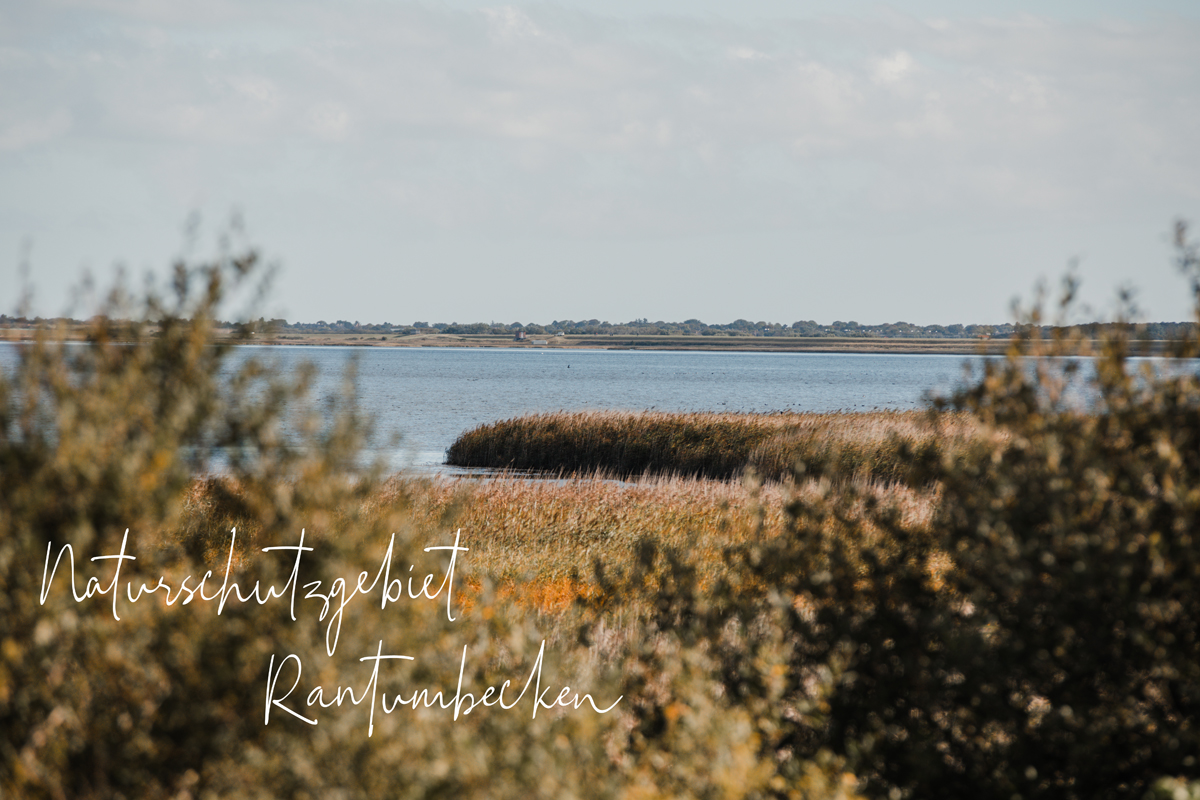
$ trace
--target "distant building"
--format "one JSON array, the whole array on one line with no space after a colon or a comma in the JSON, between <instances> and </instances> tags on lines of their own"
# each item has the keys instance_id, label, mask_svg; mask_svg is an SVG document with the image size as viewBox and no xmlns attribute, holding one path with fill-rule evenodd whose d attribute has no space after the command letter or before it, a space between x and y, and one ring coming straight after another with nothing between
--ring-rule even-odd
<instances>
[{"instance_id":1,"label":"distant building","mask_svg":"<svg viewBox=\"0 0 1200 800\"><path fill-rule=\"evenodd\" d=\"M525 341L527 337L526 336L526 332L522 331L517 331L514 337L514 341Z\"/></svg>"}]
</instances>

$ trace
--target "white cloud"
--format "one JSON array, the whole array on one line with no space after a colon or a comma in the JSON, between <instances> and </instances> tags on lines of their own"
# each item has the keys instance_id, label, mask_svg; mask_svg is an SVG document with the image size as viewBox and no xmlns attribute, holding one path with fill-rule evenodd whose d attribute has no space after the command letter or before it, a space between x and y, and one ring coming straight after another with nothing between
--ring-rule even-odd
<instances>
[{"instance_id":1,"label":"white cloud","mask_svg":"<svg viewBox=\"0 0 1200 800\"><path fill-rule=\"evenodd\" d=\"M768 58L767 55L750 47L739 46L728 49L729 56L734 59L747 60L759 60Z\"/></svg>"},{"instance_id":2,"label":"white cloud","mask_svg":"<svg viewBox=\"0 0 1200 800\"><path fill-rule=\"evenodd\" d=\"M492 28L492 35L498 40L504 42L511 42L529 38L534 38L544 35L538 25L525 13L521 9L511 6L506 6L498 8L485 8L480 11L490 20Z\"/></svg>"},{"instance_id":3,"label":"white cloud","mask_svg":"<svg viewBox=\"0 0 1200 800\"><path fill-rule=\"evenodd\" d=\"M95 179L128 181L124 194L152 205L196 196L239 205L248 215L312 220L332 207L379 215L379 231L405 236L666 237L820 229L870 219L894 229L963 225L1097 224L1156 208L1199 202L1200 63L1193 54L1200 23L1184 19L1119 24L1033 18L923 20L894 13L737 23L714 16L610 17L549 5L461 10L411 3L222 3L207 10L148 0L105 0L83 11L36 4L6 18L0 42L0 218L28 220L39 213L16 187L19 155L63 148ZM56 225L48 209L38 230ZM89 214L80 196L73 214Z\"/></svg>"},{"instance_id":4,"label":"white cloud","mask_svg":"<svg viewBox=\"0 0 1200 800\"><path fill-rule=\"evenodd\" d=\"M347 111L336 103L316 105L309 111L310 128L319 138L331 141L340 141L347 137L350 127L350 120Z\"/></svg>"},{"instance_id":5,"label":"white cloud","mask_svg":"<svg viewBox=\"0 0 1200 800\"><path fill-rule=\"evenodd\" d=\"M281 101L280 92L274 81L260 76L252 75L234 75L227 80L236 93L242 96L261 111L268 113L278 108Z\"/></svg>"},{"instance_id":6,"label":"white cloud","mask_svg":"<svg viewBox=\"0 0 1200 800\"><path fill-rule=\"evenodd\" d=\"M900 50L890 56L875 60L872 71L875 82L881 84L894 84L904 79L915 67L916 63L910 54L904 51Z\"/></svg>"}]
</instances>

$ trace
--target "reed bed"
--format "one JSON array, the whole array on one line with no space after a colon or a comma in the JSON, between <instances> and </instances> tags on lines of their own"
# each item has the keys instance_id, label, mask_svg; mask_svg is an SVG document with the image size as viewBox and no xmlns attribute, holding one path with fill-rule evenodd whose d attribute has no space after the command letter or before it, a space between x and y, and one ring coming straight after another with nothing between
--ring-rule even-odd
<instances>
[{"instance_id":1,"label":"reed bed","mask_svg":"<svg viewBox=\"0 0 1200 800\"><path fill-rule=\"evenodd\" d=\"M921 480L925 466L943 459L959 459L986 436L1004 435L993 432L987 433L974 417L961 412L905 411L876 411L864 413L848 412L788 415L788 423L756 445L746 462L758 474L771 477L786 476L798 470L809 477L827 477L834 480L855 479L908 483Z\"/></svg>"},{"instance_id":2,"label":"reed bed","mask_svg":"<svg viewBox=\"0 0 1200 800\"><path fill-rule=\"evenodd\" d=\"M723 555L728 548L788 535L787 502L816 502L831 489L828 479L810 479L800 482L719 481L675 476L645 476L629 482L594 473L544 481L513 475L490 479L395 476L361 501L361 508L327 517L324 524L309 531L314 539L342 534L348 527L385 519L402 519L406 534L428 544L446 544L461 530L461 545L471 549L459 562L462 578L476 596L487 583L499 596L550 614L564 610L576 597L593 592L596 565L611 570L629 566L643 542L688 553L701 565L701 580L711 583L723 572ZM244 565L259 545L259 525L248 512L239 487L217 478L197 482L188 494L180 529L170 539L214 567L224 567L231 527L239 529L234 569ZM897 483L869 479L855 481L852 489L860 497L859 512L867 503L892 505L911 529L927 527L936 509L937 489L916 489ZM866 515L852 511L853 535L877 547L883 536Z\"/></svg>"},{"instance_id":3,"label":"reed bed","mask_svg":"<svg viewBox=\"0 0 1200 800\"><path fill-rule=\"evenodd\" d=\"M923 411L895 411L763 414L584 411L535 414L478 426L460 436L448 450L447 463L459 466L575 473L602 470L617 476L668 474L719 479L737 478L751 468L758 476L780 480L800 470L809 477L860 478L888 481L909 481L916 466L958 453L980 435L980 427L966 414Z\"/></svg>"},{"instance_id":4,"label":"reed bed","mask_svg":"<svg viewBox=\"0 0 1200 800\"><path fill-rule=\"evenodd\" d=\"M756 487L736 482L721 482L682 478L648 478L626 483L587 476L555 481L537 481L515 478L481 481L467 479L441 480L396 479L392 489L419 528L432 530L450 525L462 529L463 543L471 548L471 562L476 570L504 584L527 587L531 583L560 583L574 575L589 581L596 561L610 565L630 563L639 544L649 539L663 546L684 547L715 563L726 546L757 536L777 536L786 528L783 486Z\"/></svg>"}]
</instances>

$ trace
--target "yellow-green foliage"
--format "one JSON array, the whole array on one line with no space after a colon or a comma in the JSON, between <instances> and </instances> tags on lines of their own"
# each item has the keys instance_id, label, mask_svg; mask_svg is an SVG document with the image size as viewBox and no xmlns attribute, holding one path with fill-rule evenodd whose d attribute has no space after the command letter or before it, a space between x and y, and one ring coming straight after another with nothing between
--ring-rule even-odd
<instances>
[{"instance_id":1,"label":"yellow-green foliage","mask_svg":"<svg viewBox=\"0 0 1200 800\"><path fill-rule=\"evenodd\" d=\"M598 471L620 476L660 473L719 478L734 478L750 466L758 475L770 478L790 477L799 463L810 477L825 475L840 478L858 476L887 481L906 481L915 466L939 460L943 454L955 452L976 437L977 427L968 415L957 413L936 414L925 411L881 411L861 413L786 413L770 414L585 411L537 414L482 425L461 435L448 450L447 462L462 466L549 471L564 474Z\"/></svg>"}]
</instances>

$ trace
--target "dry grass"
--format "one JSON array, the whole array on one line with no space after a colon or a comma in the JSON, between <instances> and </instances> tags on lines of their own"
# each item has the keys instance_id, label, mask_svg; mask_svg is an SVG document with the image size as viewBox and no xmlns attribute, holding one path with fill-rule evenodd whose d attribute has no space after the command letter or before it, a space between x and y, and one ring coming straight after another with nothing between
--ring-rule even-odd
<instances>
[{"instance_id":1,"label":"dry grass","mask_svg":"<svg viewBox=\"0 0 1200 800\"><path fill-rule=\"evenodd\" d=\"M490 479L395 476L353 508L328 517L310 530L312 536L337 536L358 525L401 519L402 533L420 543L445 544L461 528L461 544L471 550L458 562L465 603L485 595L557 617L579 597L595 596L597 565L611 572L629 568L643 543L688 554L703 585L712 586L729 574L725 554L732 548L789 535L788 503L818 507L837 496L840 510L822 523L832 532L885 555L890 548L887 534L876 525L870 508L890 507L905 530L928 530L939 498L937 487L909 485L902 480L913 461L959 452L981 436L981 429L963 415L893 412L846 414L674 414L595 412L526 417L470 431L455 446L515 448L522 435L547 451L575 446L577 454L617 449L638 441L651 450L650 463L661 464L672 457L675 473L704 472L684 465L705 464L710 471L739 472L749 462L752 474L788 474L787 480L762 482L750 476L723 480L648 473L624 481L596 470L564 478L540 480L514 474ZM255 517L238 487L217 479L198 483L189 494L182 525L174 540L208 563L226 554L229 529L236 525L246 555L258 547ZM652 591L618 601L617 614L637 614ZM798 484L791 472L797 461L806 465Z\"/></svg>"},{"instance_id":2,"label":"dry grass","mask_svg":"<svg viewBox=\"0 0 1200 800\"><path fill-rule=\"evenodd\" d=\"M450 448L447 461L452 465L572 473L602 470L616 475L669 474L726 479L740 476L750 465L758 475L776 479L792 475L799 464L809 476L906 481L917 464L955 454L980 435L979 425L966 415L920 411L879 411L863 413L797 413L761 414L588 411L537 414L479 426L463 434Z\"/></svg>"},{"instance_id":3,"label":"dry grass","mask_svg":"<svg viewBox=\"0 0 1200 800\"><path fill-rule=\"evenodd\" d=\"M561 644L575 635L572 608L580 597L601 601L606 611L593 661L621 657L636 646L642 621L652 610L658 589L648 584L610 598L603 594L596 570L612 575L632 568L644 543L686 554L703 592L732 579L746 592L765 591L756 575L730 566L729 551L790 536L788 504L840 508L821 522L826 532L887 559L893 547L872 510L884 506L894 509L896 521L909 531L929 530L939 498L937 487L917 487L877 476L884 459L900 460L904 450L933 440L956 447L979 432L963 417L891 412L865 414L705 415L623 414L546 415L553 424L590 428L666 424L717 437L719 442L758 440L757 446L742 449L754 465L807 458L823 469L808 469L800 480L762 482L752 477L722 480L645 474L625 481L597 471L551 480L511 474L491 478L394 476L353 508L345 508L308 531L315 539L346 534L356 526L400 524L402 535L419 545L449 544L457 530L469 551L458 561L456 585L464 611L484 613L490 608L513 605L536 612L551 640ZM236 524L243 547L235 566L258 547L259 530L238 486L210 479L192 487L177 541L210 564L227 553L228 530ZM932 559L930 579L936 585L951 564L948 558ZM876 468L862 466L872 456Z\"/></svg>"},{"instance_id":4,"label":"dry grass","mask_svg":"<svg viewBox=\"0 0 1200 800\"><path fill-rule=\"evenodd\" d=\"M563 611L579 596L590 596L595 591L594 570L597 563L612 571L630 565L643 541L686 552L701 565L701 581L712 584L723 573L726 548L787 535L786 503L793 500L816 502L834 490L828 479L808 479L797 485L787 482L722 481L675 477L647 477L623 482L595 474L558 480L533 480L515 475L491 479L394 476L347 518L329 518L329 529L309 531L315 537L337 535L351 517L359 525L400 514L410 534L430 544L448 544L461 528L461 544L471 550L459 563L468 606L488 585L500 600L510 600L547 614ZM223 566L230 527L238 526L239 546L235 569L255 547L259 532L252 516L245 513L238 488L220 480L198 481L189 494L181 531L172 537L212 566ZM849 487L859 499L843 521L828 521L877 546L884 536L863 512L869 503L894 506L907 526L924 529L933 516L938 491L867 479L854 480Z\"/></svg>"},{"instance_id":5,"label":"dry grass","mask_svg":"<svg viewBox=\"0 0 1200 800\"><path fill-rule=\"evenodd\" d=\"M472 561L477 568L503 581L560 580L577 571L587 575L597 557L607 563L629 563L638 544L650 537L663 545L696 547L716 558L723 547L755 535L776 536L784 529L783 492L778 485L757 490L740 483L678 478L647 478L627 483L588 477L579 477L558 481L536 481L514 478L481 481L469 479L441 480L396 479L390 489L408 505L414 521L420 528L462 527L465 545L472 547Z\"/></svg>"}]
</instances>

